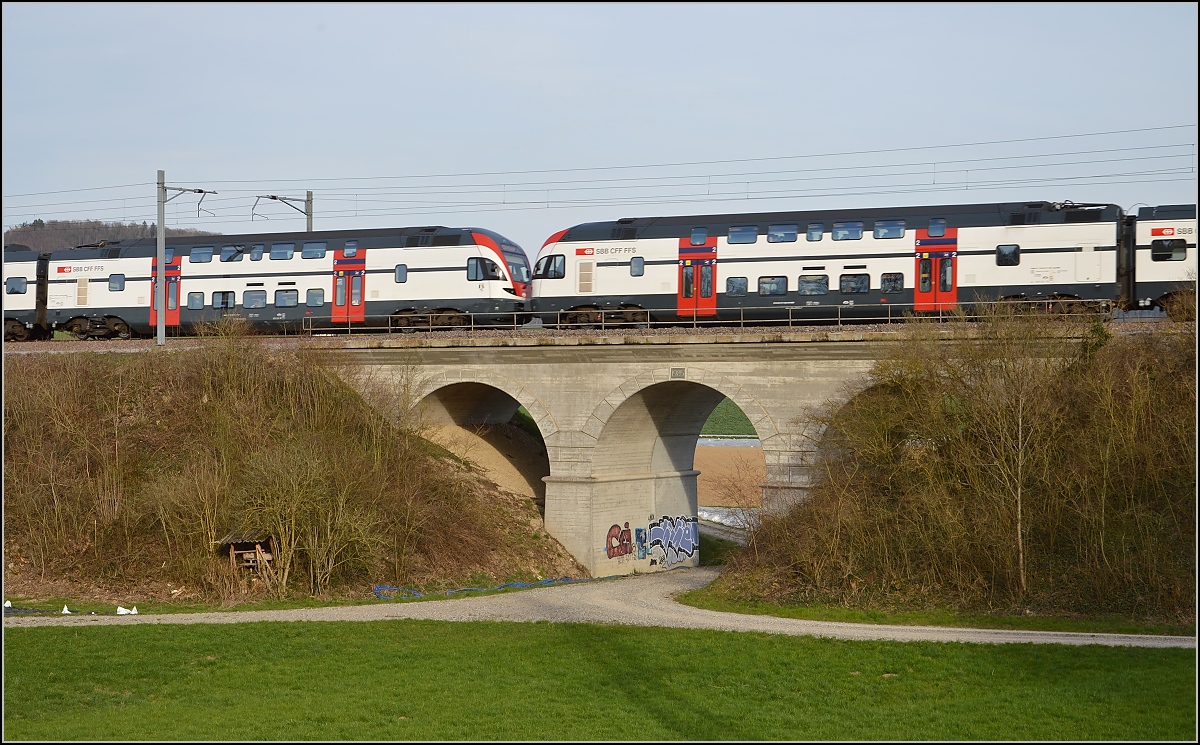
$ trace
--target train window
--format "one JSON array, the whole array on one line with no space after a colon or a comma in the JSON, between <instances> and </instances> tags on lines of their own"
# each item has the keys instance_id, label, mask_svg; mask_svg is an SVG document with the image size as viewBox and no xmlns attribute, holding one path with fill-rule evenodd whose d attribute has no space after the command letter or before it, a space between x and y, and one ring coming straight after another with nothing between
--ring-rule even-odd
<instances>
[{"instance_id":1,"label":"train window","mask_svg":"<svg viewBox=\"0 0 1200 745\"><path fill-rule=\"evenodd\" d=\"M823 295L828 294L829 284L827 275L800 275L798 279L797 292L802 295Z\"/></svg>"},{"instance_id":2,"label":"train window","mask_svg":"<svg viewBox=\"0 0 1200 745\"><path fill-rule=\"evenodd\" d=\"M929 222L928 235L930 237L944 237L946 230L946 220L941 218L931 218Z\"/></svg>"},{"instance_id":3,"label":"train window","mask_svg":"<svg viewBox=\"0 0 1200 745\"><path fill-rule=\"evenodd\" d=\"M220 262L234 262L241 261L244 253L244 246L226 245L221 249Z\"/></svg>"},{"instance_id":4,"label":"train window","mask_svg":"<svg viewBox=\"0 0 1200 745\"><path fill-rule=\"evenodd\" d=\"M212 308L231 308L235 307L235 293L232 291L216 291L212 293Z\"/></svg>"},{"instance_id":5,"label":"train window","mask_svg":"<svg viewBox=\"0 0 1200 745\"><path fill-rule=\"evenodd\" d=\"M996 246L995 262L997 266L1016 266L1020 264L1020 245L1012 244L998 245Z\"/></svg>"},{"instance_id":6,"label":"train window","mask_svg":"<svg viewBox=\"0 0 1200 745\"><path fill-rule=\"evenodd\" d=\"M746 296L748 287L748 279L745 277L727 277L726 295L733 297L742 297Z\"/></svg>"},{"instance_id":7,"label":"train window","mask_svg":"<svg viewBox=\"0 0 1200 745\"><path fill-rule=\"evenodd\" d=\"M335 281L335 305L340 306L344 306L346 303L346 276L338 276Z\"/></svg>"},{"instance_id":8,"label":"train window","mask_svg":"<svg viewBox=\"0 0 1200 745\"><path fill-rule=\"evenodd\" d=\"M6 280L6 294L25 294L27 291L27 279L24 277L11 277Z\"/></svg>"},{"instance_id":9,"label":"train window","mask_svg":"<svg viewBox=\"0 0 1200 745\"><path fill-rule=\"evenodd\" d=\"M324 288L316 288L314 289L308 289L306 293L306 307L322 307L324 304Z\"/></svg>"},{"instance_id":10,"label":"train window","mask_svg":"<svg viewBox=\"0 0 1200 745\"><path fill-rule=\"evenodd\" d=\"M189 253L189 263L209 263L212 259L214 249L211 245L204 247L193 247Z\"/></svg>"},{"instance_id":11,"label":"train window","mask_svg":"<svg viewBox=\"0 0 1200 745\"><path fill-rule=\"evenodd\" d=\"M901 293L904 288L904 277L903 273L883 273L881 276L881 292L887 294Z\"/></svg>"},{"instance_id":12,"label":"train window","mask_svg":"<svg viewBox=\"0 0 1200 745\"><path fill-rule=\"evenodd\" d=\"M362 304L362 275L356 275L351 278L351 306L357 306Z\"/></svg>"},{"instance_id":13,"label":"train window","mask_svg":"<svg viewBox=\"0 0 1200 745\"><path fill-rule=\"evenodd\" d=\"M243 295L243 308L250 309L262 308L266 307L266 302L267 294L265 290L246 290Z\"/></svg>"},{"instance_id":14,"label":"train window","mask_svg":"<svg viewBox=\"0 0 1200 745\"><path fill-rule=\"evenodd\" d=\"M683 274L682 279L681 294L683 298L692 298L694 295L694 276L695 266L688 265L683 267Z\"/></svg>"},{"instance_id":15,"label":"train window","mask_svg":"<svg viewBox=\"0 0 1200 745\"><path fill-rule=\"evenodd\" d=\"M707 228L694 228L691 232L690 241L690 245L695 246L702 246L706 244L708 232Z\"/></svg>"},{"instance_id":16,"label":"train window","mask_svg":"<svg viewBox=\"0 0 1200 745\"><path fill-rule=\"evenodd\" d=\"M758 234L758 230L757 226L742 226L730 228L727 240L728 244L754 244L757 240Z\"/></svg>"},{"instance_id":17,"label":"train window","mask_svg":"<svg viewBox=\"0 0 1200 745\"><path fill-rule=\"evenodd\" d=\"M896 239L903 238L905 234L905 220L881 220L875 222L874 227L873 237L877 239Z\"/></svg>"},{"instance_id":18,"label":"train window","mask_svg":"<svg viewBox=\"0 0 1200 745\"><path fill-rule=\"evenodd\" d=\"M469 257L467 265L467 277L468 281L500 280L504 278L496 263L487 258L475 257Z\"/></svg>"},{"instance_id":19,"label":"train window","mask_svg":"<svg viewBox=\"0 0 1200 745\"><path fill-rule=\"evenodd\" d=\"M1187 253L1186 239L1167 239L1165 240L1151 240L1151 259L1156 262L1165 261L1186 261Z\"/></svg>"},{"instance_id":20,"label":"train window","mask_svg":"<svg viewBox=\"0 0 1200 745\"><path fill-rule=\"evenodd\" d=\"M432 246L457 246L461 244L461 234L455 234L453 235L436 235L431 239Z\"/></svg>"},{"instance_id":21,"label":"train window","mask_svg":"<svg viewBox=\"0 0 1200 745\"><path fill-rule=\"evenodd\" d=\"M565 277L565 256L561 254L556 254L543 257L539 259L534 268L533 279L561 279Z\"/></svg>"},{"instance_id":22,"label":"train window","mask_svg":"<svg viewBox=\"0 0 1200 745\"><path fill-rule=\"evenodd\" d=\"M272 244L269 256L271 260L291 260L294 254L294 243L279 243L277 244Z\"/></svg>"},{"instance_id":23,"label":"train window","mask_svg":"<svg viewBox=\"0 0 1200 745\"><path fill-rule=\"evenodd\" d=\"M178 309L178 282L169 282L166 287L167 301L167 311ZM201 306L203 302L201 293Z\"/></svg>"},{"instance_id":24,"label":"train window","mask_svg":"<svg viewBox=\"0 0 1200 745\"><path fill-rule=\"evenodd\" d=\"M851 240L860 240L863 235L863 223L859 221L851 222L834 222L832 228L832 240L836 241Z\"/></svg>"},{"instance_id":25,"label":"train window","mask_svg":"<svg viewBox=\"0 0 1200 745\"><path fill-rule=\"evenodd\" d=\"M946 292L953 290L954 273L953 268L954 260L951 258L942 258L940 261L940 274L939 291Z\"/></svg>"},{"instance_id":26,"label":"train window","mask_svg":"<svg viewBox=\"0 0 1200 745\"><path fill-rule=\"evenodd\" d=\"M169 247L165 249L164 259L166 264L171 264L174 259L174 247Z\"/></svg>"},{"instance_id":27,"label":"train window","mask_svg":"<svg viewBox=\"0 0 1200 745\"><path fill-rule=\"evenodd\" d=\"M250 253L250 257L251 261L257 261L261 260L264 252L264 246L260 244L261 245L255 245L251 248Z\"/></svg>"},{"instance_id":28,"label":"train window","mask_svg":"<svg viewBox=\"0 0 1200 745\"><path fill-rule=\"evenodd\" d=\"M320 259L325 257L327 245L325 242L307 242L303 244L301 259Z\"/></svg>"},{"instance_id":29,"label":"train window","mask_svg":"<svg viewBox=\"0 0 1200 745\"><path fill-rule=\"evenodd\" d=\"M783 295L787 294L787 277L779 276L777 277L759 277L758 282L759 291L757 292L760 296Z\"/></svg>"},{"instance_id":30,"label":"train window","mask_svg":"<svg viewBox=\"0 0 1200 745\"><path fill-rule=\"evenodd\" d=\"M644 275L644 258L639 256L631 257L630 264L630 275L636 277Z\"/></svg>"},{"instance_id":31,"label":"train window","mask_svg":"<svg viewBox=\"0 0 1200 745\"><path fill-rule=\"evenodd\" d=\"M275 300L274 305L277 307L296 307L298 304L298 290L294 289L280 289L275 291Z\"/></svg>"},{"instance_id":32,"label":"train window","mask_svg":"<svg viewBox=\"0 0 1200 745\"><path fill-rule=\"evenodd\" d=\"M187 307L192 310L199 310L204 308L204 298L202 292L189 292L187 300Z\"/></svg>"},{"instance_id":33,"label":"train window","mask_svg":"<svg viewBox=\"0 0 1200 745\"><path fill-rule=\"evenodd\" d=\"M868 293L870 289L870 280L868 274L842 274L839 279L839 292L843 294L861 294Z\"/></svg>"},{"instance_id":34,"label":"train window","mask_svg":"<svg viewBox=\"0 0 1200 745\"><path fill-rule=\"evenodd\" d=\"M798 225L770 225L768 229L767 239L769 243L786 242L793 242L797 241L798 235Z\"/></svg>"},{"instance_id":35,"label":"train window","mask_svg":"<svg viewBox=\"0 0 1200 745\"><path fill-rule=\"evenodd\" d=\"M125 289L125 274L113 274L109 276L109 292L119 292Z\"/></svg>"},{"instance_id":36,"label":"train window","mask_svg":"<svg viewBox=\"0 0 1200 745\"><path fill-rule=\"evenodd\" d=\"M932 259L921 259L919 263L919 290L922 292L928 292L932 291L932 282L931 278L932 272Z\"/></svg>"},{"instance_id":37,"label":"train window","mask_svg":"<svg viewBox=\"0 0 1200 745\"><path fill-rule=\"evenodd\" d=\"M807 240L810 242L818 242L822 240L823 234L823 223L810 223L807 227Z\"/></svg>"},{"instance_id":38,"label":"train window","mask_svg":"<svg viewBox=\"0 0 1200 745\"><path fill-rule=\"evenodd\" d=\"M705 298L713 297L713 271L714 267L710 264L705 264L700 267L701 280L700 283L700 297Z\"/></svg>"},{"instance_id":39,"label":"train window","mask_svg":"<svg viewBox=\"0 0 1200 745\"><path fill-rule=\"evenodd\" d=\"M346 241L343 251L343 256L346 258L352 258L356 256L357 252L357 241Z\"/></svg>"},{"instance_id":40,"label":"train window","mask_svg":"<svg viewBox=\"0 0 1200 745\"><path fill-rule=\"evenodd\" d=\"M405 283L407 280L407 264L399 264L395 266L394 281L397 283Z\"/></svg>"}]
</instances>

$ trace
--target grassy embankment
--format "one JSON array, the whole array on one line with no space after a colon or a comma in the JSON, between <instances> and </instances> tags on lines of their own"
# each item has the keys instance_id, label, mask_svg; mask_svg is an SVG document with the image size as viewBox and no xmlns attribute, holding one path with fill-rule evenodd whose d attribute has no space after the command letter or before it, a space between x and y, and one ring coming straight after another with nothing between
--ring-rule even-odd
<instances>
[{"instance_id":1,"label":"grassy embankment","mask_svg":"<svg viewBox=\"0 0 1200 745\"><path fill-rule=\"evenodd\" d=\"M324 740L344 739L861 740L1191 740L1195 733L1195 651L1129 648L864 642L721 632L591 625L391 621L364 623L264 623L220 625L13 629L5 632L5 739Z\"/></svg>"},{"instance_id":2,"label":"grassy embankment","mask_svg":"<svg viewBox=\"0 0 1200 745\"><path fill-rule=\"evenodd\" d=\"M848 405L839 400L816 414L825 431L818 444L817 479L809 500L785 514L765 517L747 549L729 554L730 567L713 586L685 598L685 602L714 609L838 620L1186 634L1195 633L1195 323L1157 325L1145 333L1114 335L1100 325L999 311L972 328L978 333L949 350L933 328L912 324L909 341L876 367Z\"/></svg>"},{"instance_id":3,"label":"grassy embankment","mask_svg":"<svg viewBox=\"0 0 1200 745\"><path fill-rule=\"evenodd\" d=\"M181 605L369 597L372 583L444 588L580 574L573 560L537 528L537 512L532 503L493 490L465 465L424 439L408 418L403 385L386 388L361 381L373 407L311 353L274 352L248 343L235 328L217 329L200 350L130 354L55 354L5 357L5 584L8 597L66 595L75 602L119 597L126 605L173 601ZM249 573L235 569L214 544L231 530L273 536L275 555L269 572Z\"/></svg>"}]
</instances>

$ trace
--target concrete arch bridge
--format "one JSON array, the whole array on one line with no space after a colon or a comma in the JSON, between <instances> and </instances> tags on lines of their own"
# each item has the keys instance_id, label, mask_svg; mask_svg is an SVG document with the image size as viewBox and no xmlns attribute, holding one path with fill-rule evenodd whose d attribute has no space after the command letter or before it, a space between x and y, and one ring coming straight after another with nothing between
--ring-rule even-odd
<instances>
[{"instance_id":1,"label":"concrete arch bridge","mask_svg":"<svg viewBox=\"0 0 1200 745\"><path fill-rule=\"evenodd\" d=\"M899 340L894 332L864 332L836 334L743 334L718 337L561 338L557 339L347 340L330 349L333 359L375 385L409 386L410 396L427 423L461 426L508 423L521 405L532 415L544 442L550 472L545 477L545 529L595 576L653 571L698 564L697 495L694 455L699 432L716 406L727 396L748 416L762 444L767 479L762 485L764 507L777 507L803 497L808 485L812 427L807 418L811 409L843 395Z\"/></svg>"}]
</instances>

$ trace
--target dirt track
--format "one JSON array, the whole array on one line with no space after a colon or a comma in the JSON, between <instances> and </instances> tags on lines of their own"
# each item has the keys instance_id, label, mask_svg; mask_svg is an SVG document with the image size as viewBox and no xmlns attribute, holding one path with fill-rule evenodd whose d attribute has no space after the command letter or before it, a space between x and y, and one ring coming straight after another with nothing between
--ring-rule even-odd
<instances>
[{"instance_id":1,"label":"dirt track","mask_svg":"<svg viewBox=\"0 0 1200 745\"><path fill-rule=\"evenodd\" d=\"M422 602L382 602L366 605L270 611L232 611L212 613L122 616L65 616L5 617L4 628L40 626L86 626L146 623L162 624L227 623L274 621L370 621L408 618L453 621L494 620L524 622L540 621L598 623L758 632L858 640L934 641L980 643L1047 643L1089 645L1196 648L1196 637L1152 636L966 629L818 622L702 610L676 603L671 596L708 585L718 574L720 569L704 567L528 590L497 595Z\"/></svg>"}]
</instances>

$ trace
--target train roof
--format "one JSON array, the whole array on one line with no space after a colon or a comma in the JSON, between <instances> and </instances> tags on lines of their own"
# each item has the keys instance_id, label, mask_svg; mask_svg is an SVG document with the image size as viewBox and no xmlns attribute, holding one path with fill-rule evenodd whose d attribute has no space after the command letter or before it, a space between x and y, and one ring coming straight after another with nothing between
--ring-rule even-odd
<instances>
[{"instance_id":1,"label":"train roof","mask_svg":"<svg viewBox=\"0 0 1200 745\"><path fill-rule=\"evenodd\" d=\"M362 248L394 246L402 239L430 236L431 247L475 244L475 240L461 241L475 233L486 235L503 247L512 247L524 254L515 242L489 229L471 227L414 226L410 227L358 229L304 232L300 231L269 233L215 234L172 236L166 237L166 246L178 251L197 246L232 244L295 242L315 242L335 240L357 240ZM148 249L151 254L157 247L157 237L105 241L87 246L63 247L46 252L58 259L61 252L69 252L74 259L97 258L111 258L130 254L139 255ZM4 261L36 260L39 253L19 244L5 247Z\"/></svg>"},{"instance_id":2,"label":"train roof","mask_svg":"<svg viewBox=\"0 0 1200 745\"><path fill-rule=\"evenodd\" d=\"M591 241L618 237L613 231L624 229L619 237L625 239L634 238L628 231L635 230L637 238L673 237L686 235L694 226L715 229L736 225L757 225L765 227L771 224L857 220L945 218L951 227L973 227L989 225L1012 225L1115 221L1124 213L1117 204L1077 204L1070 202L1042 202L997 203L819 210L628 218L612 221L580 224L569 228L558 241Z\"/></svg>"},{"instance_id":3,"label":"train roof","mask_svg":"<svg viewBox=\"0 0 1200 745\"><path fill-rule=\"evenodd\" d=\"M1184 204L1182 205L1166 205L1141 207L1138 212L1138 219L1196 219L1197 213L1197 204Z\"/></svg>"}]
</instances>

